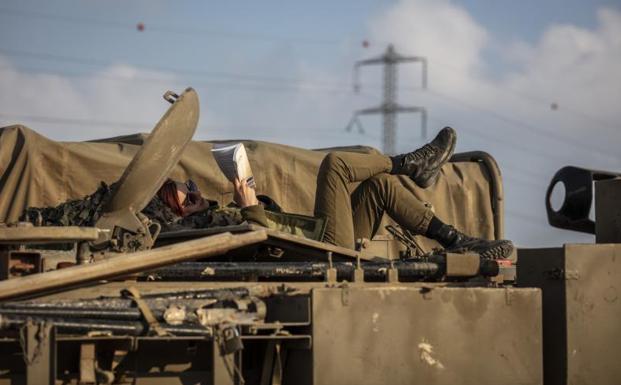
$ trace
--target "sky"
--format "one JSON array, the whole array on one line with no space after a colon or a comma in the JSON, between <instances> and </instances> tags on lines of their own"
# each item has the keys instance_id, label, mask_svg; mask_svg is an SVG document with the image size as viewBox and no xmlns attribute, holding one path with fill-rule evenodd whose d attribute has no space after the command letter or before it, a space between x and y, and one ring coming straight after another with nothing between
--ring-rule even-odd
<instances>
[{"instance_id":1,"label":"sky","mask_svg":"<svg viewBox=\"0 0 621 385\"><path fill-rule=\"evenodd\" d=\"M0 4L0 126L21 123L54 140L84 140L149 131L168 106L160 97L167 89L178 91L192 85L201 98L201 118L195 139L208 140L245 138L278 142L308 148L361 144L382 148L380 117L362 117L362 129L345 130L355 110L379 105L382 97L381 67L364 67L360 74L360 92L354 93L352 80L355 61L381 55L391 43L402 55L426 57L429 65L428 89L421 89L420 64L405 64L399 67L399 104L425 107L429 115L429 138L447 124L458 130L457 152L482 150L494 155L502 171L505 194L506 235L522 247L557 246L566 242L593 242L593 236L551 228L545 214L545 192L554 172L566 165L621 172L621 131L619 126L621 91L621 1L552 0L496 1L403 0L393 1L278 1L242 2L130 0L89 1L67 0L48 1L6 0ZM401 115L398 121L397 150L405 153L423 144L418 115Z\"/></svg>"}]
</instances>

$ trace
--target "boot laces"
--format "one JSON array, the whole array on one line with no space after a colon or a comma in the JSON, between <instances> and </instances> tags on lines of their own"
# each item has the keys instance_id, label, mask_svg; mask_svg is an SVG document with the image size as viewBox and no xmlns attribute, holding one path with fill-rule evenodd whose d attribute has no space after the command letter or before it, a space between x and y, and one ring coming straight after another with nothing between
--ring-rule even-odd
<instances>
[{"instance_id":1,"label":"boot laces","mask_svg":"<svg viewBox=\"0 0 621 385\"><path fill-rule=\"evenodd\" d=\"M413 152L412 155L413 159L418 160L419 160L430 157L435 155L437 151L435 147L428 143L429 144L426 144L422 147Z\"/></svg>"}]
</instances>

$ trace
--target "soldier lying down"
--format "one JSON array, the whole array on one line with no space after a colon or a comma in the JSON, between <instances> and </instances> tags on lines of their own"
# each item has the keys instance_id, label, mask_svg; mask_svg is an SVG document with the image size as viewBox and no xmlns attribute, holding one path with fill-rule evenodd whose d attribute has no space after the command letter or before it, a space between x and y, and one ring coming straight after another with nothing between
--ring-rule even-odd
<instances>
[{"instance_id":1,"label":"soldier lying down","mask_svg":"<svg viewBox=\"0 0 621 385\"><path fill-rule=\"evenodd\" d=\"M375 153L367 154L344 152L331 152L323 159L319 170L314 215L323 225L318 240L353 249L356 239L371 238L378 230L383 214L387 214L402 227L415 234L419 234L435 240L449 251L475 251L485 258L506 258L513 250L512 242L507 240L487 240L471 237L444 223L422 202L399 182L396 175L408 175L420 188L426 188L434 184L438 178L441 167L449 160L455 147L456 133L452 128L446 127L429 143L412 152L391 157ZM244 181L235 180L234 199L236 207L220 207L214 202L204 198L194 183L190 181L184 183L168 180L142 212L152 220L159 222L164 230L180 228L200 228L240 224L245 221L268 227L275 227L289 216L297 220L303 216L278 213L279 209L269 198L260 196ZM98 218L102 206L110 192L110 187L103 185L96 193L84 200L71 201L54 208L42 209L28 209L25 214L26 220L52 225L93 225ZM348 185L355 182L361 182L350 195Z\"/></svg>"}]
</instances>

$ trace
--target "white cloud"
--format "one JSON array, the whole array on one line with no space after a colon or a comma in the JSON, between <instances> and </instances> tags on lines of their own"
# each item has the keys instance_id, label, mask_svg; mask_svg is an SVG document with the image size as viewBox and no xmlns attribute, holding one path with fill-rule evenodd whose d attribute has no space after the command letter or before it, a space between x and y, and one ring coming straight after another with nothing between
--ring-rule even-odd
<instances>
[{"instance_id":1,"label":"white cloud","mask_svg":"<svg viewBox=\"0 0 621 385\"><path fill-rule=\"evenodd\" d=\"M560 108L583 111L600 119L614 121L619 118L618 102L621 98L621 74L617 67L621 59L621 13L610 9L599 9L598 14L598 26L594 31L570 25L552 25L544 34L539 41L528 49L528 54L523 54L523 70L507 75L506 86L515 90L537 94L559 102Z\"/></svg>"},{"instance_id":2,"label":"white cloud","mask_svg":"<svg viewBox=\"0 0 621 385\"><path fill-rule=\"evenodd\" d=\"M10 61L0 56L0 65L2 72L0 79L0 89L6 90L0 94L0 126L12 123L21 123L53 139L60 140L82 140L121 135L141 131L148 131L169 105L157 95L162 95L167 83L175 84L175 78L169 74L141 70L125 65L114 65L89 75L68 76L35 71L27 72L16 69ZM109 124L93 125L79 124L83 120L124 123L119 125ZM146 83L137 88L132 79ZM77 122L63 121L68 118Z\"/></svg>"},{"instance_id":3,"label":"white cloud","mask_svg":"<svg viewBox=\"0 0 621 385\"><path fill-rule=\"evenodd\" d=\"M474 76L478 75L482 69L484 64L480 58L482 50L489 41L489 33L477 23L464 9L444 0L437 1L402 1L386 11L370 24L370 30L373 40L381 41L394 42L397 50L426 56L430 64L429 80L435 87L444 88L449 87L456 92L467 85L469 78L462 75Z\"/></svg>"},{"instance_id":4,"label":"white cloud","mask_svg":"<svg viewBox=\"0 0 621 385\"><path fill-rule=\"evenodd\" d=\"M523 41L513 42L509 48L495 53L505 55L517 65L517 69L509 69L497 80L486 74L487 65L483 52L496 46L505 46L502 42L492 45L491 35L462 8L448 0L402 0L371 23L370 29L375 40L394 42L403 55L413 54L427 57L429 62L429 81L431 93L440 93L439 97L451 96L438 102L436 97L421 95L436 117L446 114L456 115L455 111L470 110L470 115L478 115L479 124L494 114L534 127L523 129L519 133L522 140L525 134L548 142L552 136L566 135L567 140L615 153L616 147L621 141L621 130L614 129L620 116L618 102L621 98L621 74L617 68L621 58L621 13L610 9L599 9L598 14L598 27L592 30L570 25L551 25L534 45ZM420 75L415 71L403 70L401 75L405 84L417 83ZM519 124L506 125L506 133L520 131ZM558 111L552 111L550 107L553 102L559 106ZM606 137L597 137L597 133L606 133ZM619 160L615 154L610 160Z\"/></svg>"}]
</instances>

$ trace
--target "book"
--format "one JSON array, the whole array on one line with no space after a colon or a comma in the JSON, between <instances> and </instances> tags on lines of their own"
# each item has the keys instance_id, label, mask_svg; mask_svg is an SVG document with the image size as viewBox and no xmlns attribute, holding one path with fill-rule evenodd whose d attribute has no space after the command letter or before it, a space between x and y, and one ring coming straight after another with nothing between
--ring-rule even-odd
<instances>
[{"instance_id":1,"label":"book","mask_svg":"<svg viewBox=\"0 0 621 385\"><path fill-rule=\"evenodd\" d=\"M255 183L246 150L242 142L231 145L221 144L215 144L213 149L211 151L218 165L228 180L232 182L237 178L241 180L246 180L250 187L255 188Z\"/></svg>"}]
</instances>

